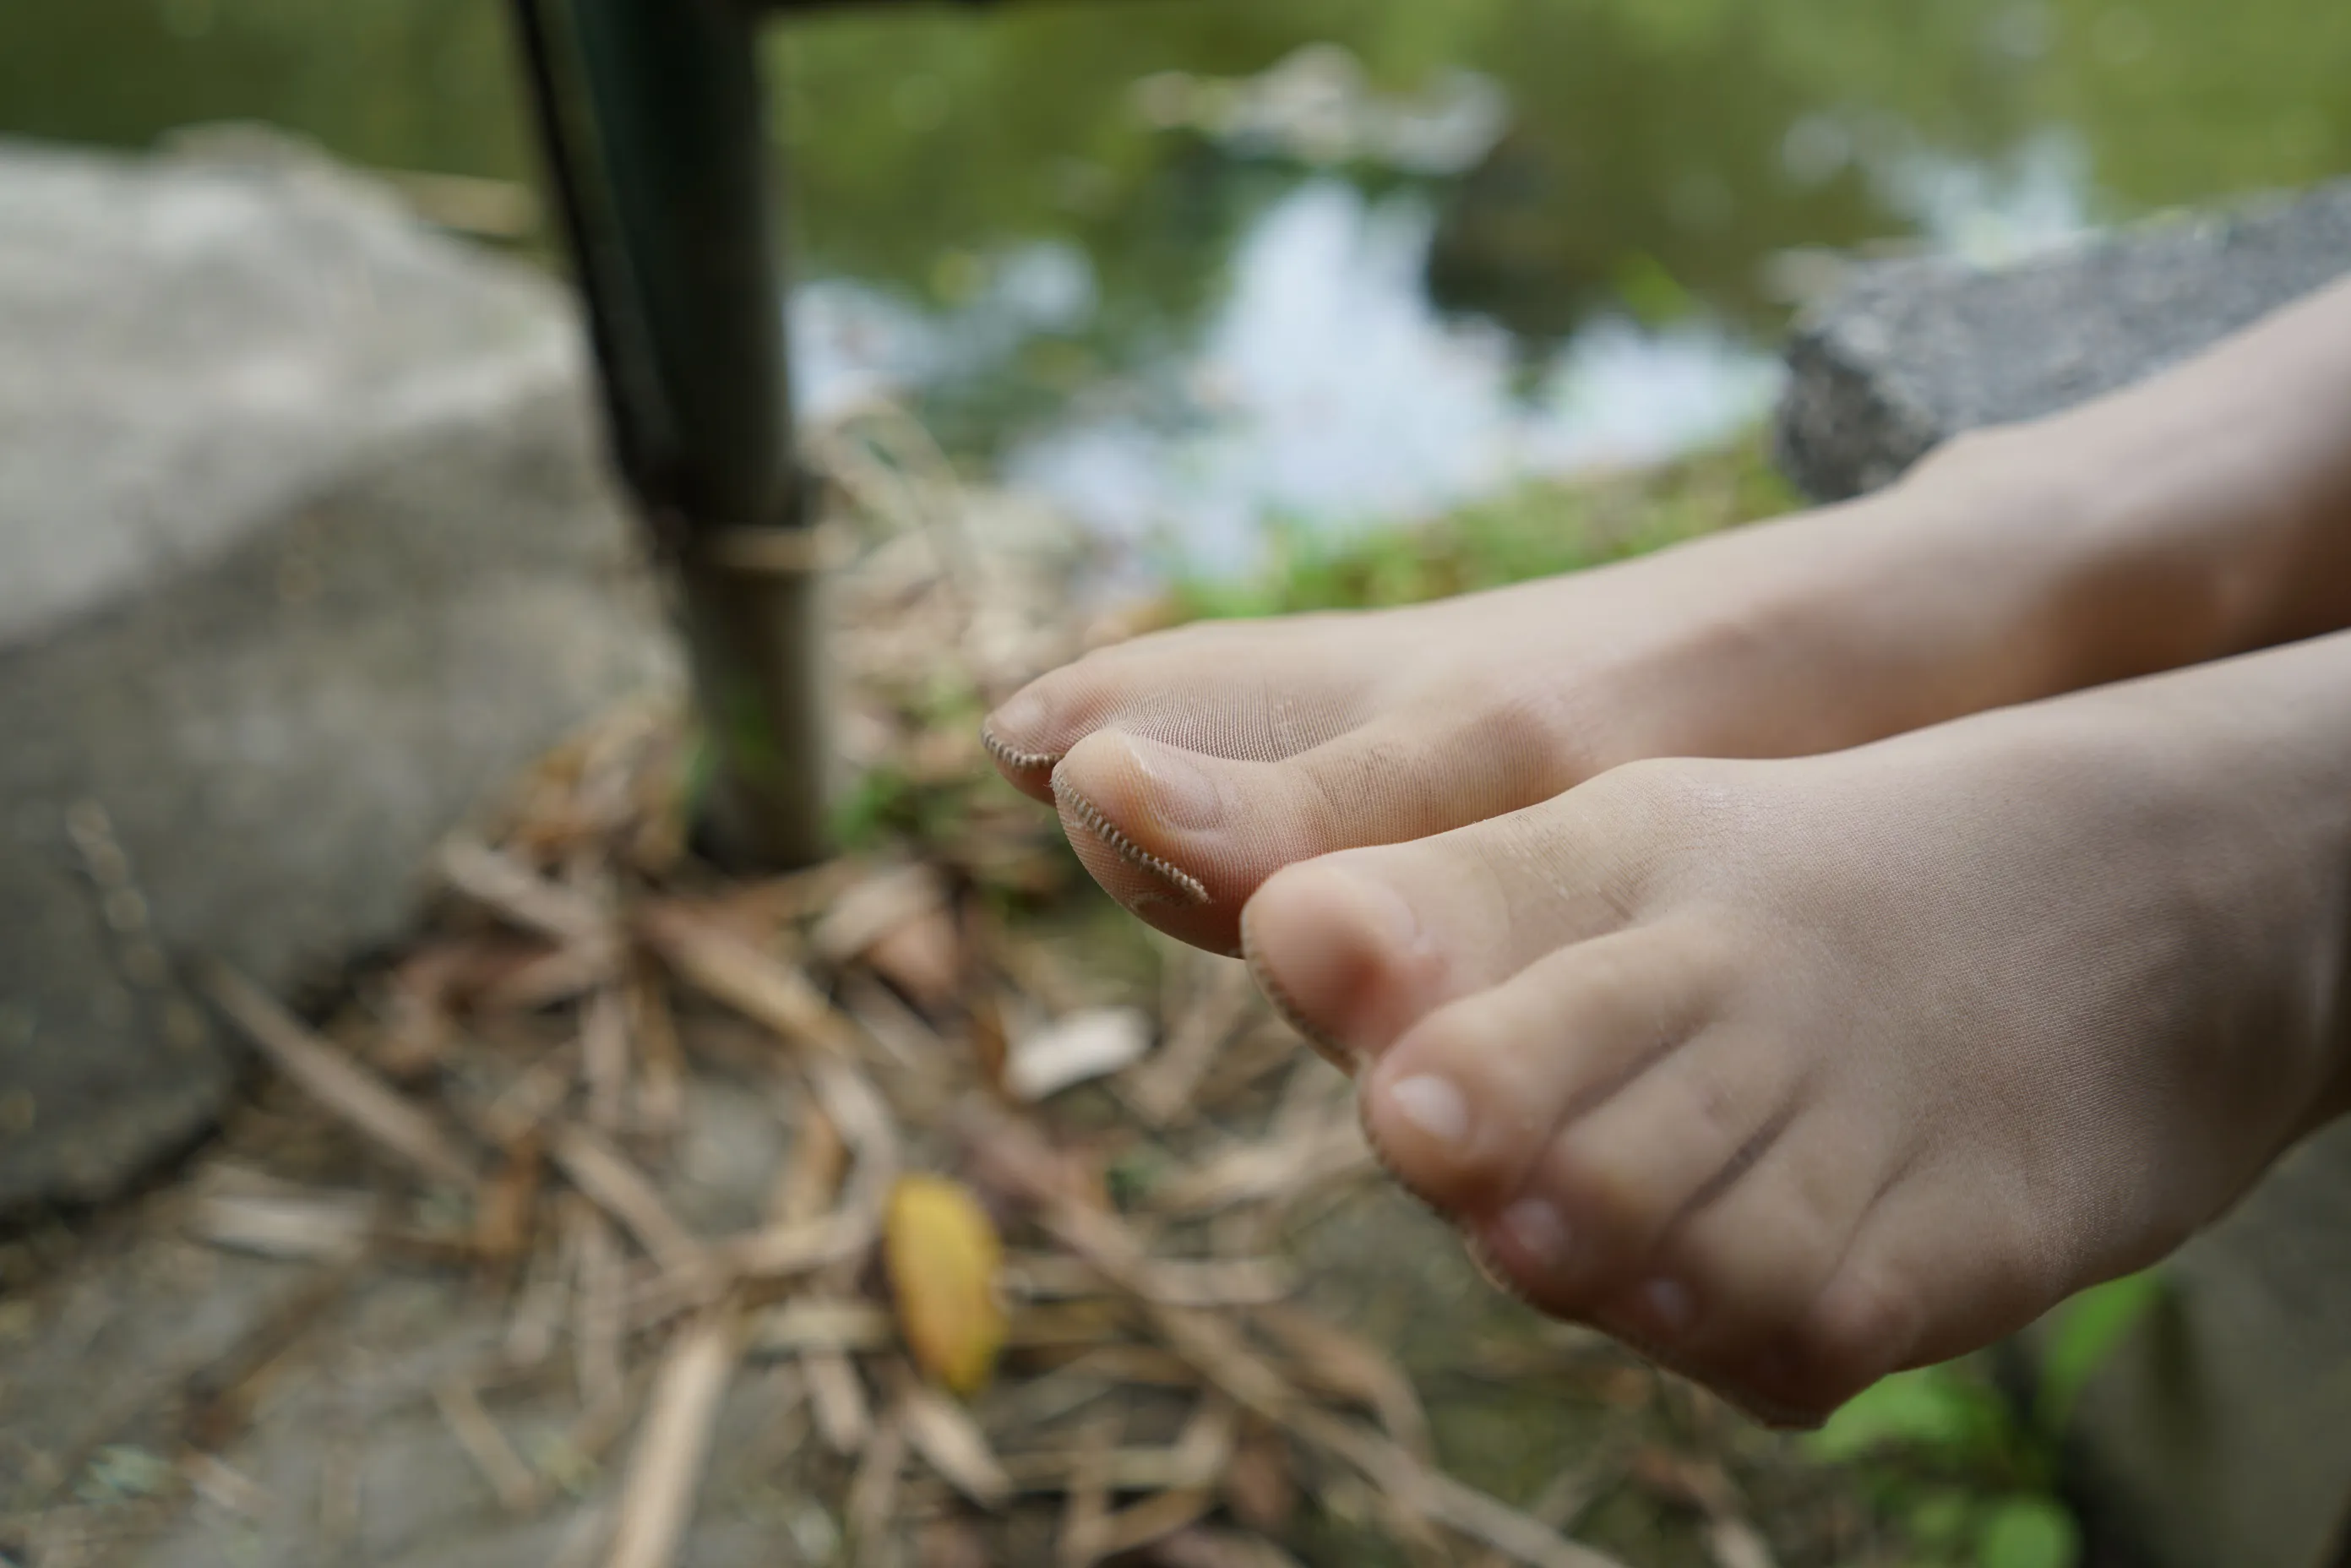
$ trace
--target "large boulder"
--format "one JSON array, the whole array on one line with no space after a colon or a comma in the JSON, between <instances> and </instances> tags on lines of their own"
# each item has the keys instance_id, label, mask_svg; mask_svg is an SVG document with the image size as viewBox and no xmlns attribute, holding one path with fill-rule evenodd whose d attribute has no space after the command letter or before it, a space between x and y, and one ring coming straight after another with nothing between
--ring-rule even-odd
<instances>
[{"instance_id":1,"label":"large boulder","mask_svg":"<svg viewBox=\"0 0 2351 1568\"><path fill-rule=\"evenodd\" d=\"M1774 432L1782 467L1808 495L1825 501L1882 486L1942 440L1967 429L2043 415L2117 388L2182 359L2351 268L2351 180L2292 200L2273 200L2226 212L2173 216L2105 235L2011 267L1989 271L1935 257L1859 264L1834 294L1799 322L1786 351L1791 373Z\"/></svg>"},{"instance_id":2,"label":"large boulder","mask_svg":"<svg viewBox=\"0 0 2351 1568\"><path fill-rule=\"evenodd\" d=\"M102 1197L203 1128L230 1084L231 1058L174 980L187 958L217 956L277 988L396 933L427 850L484 792L604 701L660 675L665 661L624 517L598 476L569 308L545 279L424 231L378 189L307 155L128 161L17 143L0 143L0 1209Z\"/></svg>"},{"instance_id":3,"label":"large boulder","mask_svg":"<svg viewBox=\"0 0 2351 1568\"><path fill-rule=\"evenodd\" d=\"M2009 269L1987 271L1926 260L1865 265L1797 326L1776 434L1783 467L1803 489L1824 500L1881 486L1938 443L1966 429L2039 416L2137 380L2183 358L2351 268L2351 182L2296 199L2127 229ZM2239 1209L2168 1263L2169 1297L2103 1371L2083 1401L2074 1438L2079 1490L2101 1531L2128 1556L2166 1568L2338 1568L2351 1559L2351 1124L2297 1149Z\"/></svg>"}]
</instances>

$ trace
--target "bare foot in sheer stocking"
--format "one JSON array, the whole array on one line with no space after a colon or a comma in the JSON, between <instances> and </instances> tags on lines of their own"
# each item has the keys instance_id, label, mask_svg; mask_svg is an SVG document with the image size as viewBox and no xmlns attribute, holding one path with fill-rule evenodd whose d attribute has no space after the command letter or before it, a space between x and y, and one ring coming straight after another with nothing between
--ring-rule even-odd
<instances>
[{"instance_id":1,"label":"bare foot in sheer stocking","mask_svg":"<svg viewBox=\"0 0 2351 1568\"><path fill-rule=\"evenodd\" d=\"M1789 755L1855 743L2009 695L2012 659L1980 660L1953 644L1996 622L1995 557L1980 542L1985 484L1912 490L1718 537L1629 563L1422 607L1192 626L1104 650L1035 682L989 716L984 736L1002 772L1021 789L1057 806L1086 865L1123 903L1162 929L1218 952L1235 950L1239 906L1280 866L1345 847L1409 841L1534 804L1615 763L1657 754ZM1965 576L1937 562L1952 547L1971 558Z\"/></svg>"},{"instance_id":2,"label":"bare foot in sheer stocking","mask_svg":"<svg viewBox=\"0 0 2351 1568\"><path fill-rule=\"evenodd\" d=\"M1143 917L1189 942L1229 952L1242 903L1280 866L1345 848L1405 841L1535 804L1607 768L1649 756L1791 757L1834 749L1986 709L2351 626L2351 286L2347 281L2144 383L2049 420L1950 443L1893 488L1863 501L1746 528L1619 566L1418 609L1187 629L1108 650L1033 684L989 717L988 744L1008 779L1060 811L1090 870Z\"/></svg>"},{"instance_id":3,"label":"bare foot in sheer stocking","mask_svg":"<svg viewBox=\"0 0 2351 1568\"><path fill-rule=\"evenodd\" d=\"M1273 875L1245 912L1250 961L1302 1029L1360 1064L1366 1125L1395 1176L1461 1225L1490 1268L1541 1309L1592 1319L1776 1418L1811 1421L1883 1373L1968 1351L2023 1324L2069 1291L2157 1259L2231 1203L2284 1146L2344 1104L2346 931L2351 901L2351 633L2198 669L1958 721L1850 751L1792 761L1648 761L1613 770L1551 801L1415 843L1346 851Z\"/></svg>"}]
</instances>

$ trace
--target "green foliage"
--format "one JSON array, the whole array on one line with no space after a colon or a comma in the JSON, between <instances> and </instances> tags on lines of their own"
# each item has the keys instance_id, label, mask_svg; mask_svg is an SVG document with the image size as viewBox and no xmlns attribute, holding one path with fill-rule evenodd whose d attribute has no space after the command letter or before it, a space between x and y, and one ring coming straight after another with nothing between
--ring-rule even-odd
<instances>
[{"instance_id":1,"label":"green foliage","mask_svg":"<svg viewBox=\"0 0 2351 1568\"><path fill-rule=\"evenodd\" d=\"M1172 596L1177 619L1230 618L1417 602L1599 565L1789 508L1794 498L1770 466L1760 436L1648 473L1601 479L1531 483L1499 498L1470 504L1426 523L1341 532L1287 520L1269 529L1264 561L1240 580L1178 577Z\"/></svg>"},{"instance_id":2,"label":"green foliage","mask_svg":"<svg viewBox=\"0 0 2351 1568\"><path fill-rule=\"evenodd\" d=\"M2070 1514L2058 1503L2046 1497L2025 1495L2001 1499L1984 1509L1974 1539L1977 1568L2070 1568L2078 1561L2081 1548L2079 1531Z\"/></svg>"},{"instance_id":3,"label":"green foliage","mask_svg":"<svg viewBox=\"0 0 2351 1568\"><path fill-rule=\"evenodd\" d=\"M855 852L870 850L889 841L919 835L925 813L925 794L903 770L884 763L875 765L860 774L831 807L831 838L845 851Z\"/></svg>"},{"instance_id":4,"label":"green foliage","mask_svg":"<svg viewBox=\"0 0 2351 1568\"><path fill-rule=\"evenodd\" d=\"M978 297L995 257L1040 241L1083 253L1100 306L1092 320L1050 330L1042 355L964 355L977 369L931 391L953 445L969 451L1059 417L1074 383L1118 378L1187 347L1219 296L1233 236L1300 176L1298 169L1155 130L1134 110L1133 84L1161 70L1228 77L1257 72L1311 40L1345 43L1382 88L1410 90L1458 66L1499 80L1514 106L1510 135L1483 167L1458 182L1419 182L1357 167L1338 177L1418 193L1437 218L1431 289L1448 307L1485 312L1539 340L1567 330L1601 305L1667 318L1696 302L1714 316L1773 331L1782 308L1761 284L1759 262L1792 246L1852 247L1915 227L1918 195L1900 172L1916 151L2000 172L2053 127L2081 151L2091 203L2123 213L2318 179L2351 162L2351 97L2339 89L2351 14L2338 0L2051 1L1883 0L1101 0L987 11L872 5L778 21L769 42L795 250L802 273L853 277L945 315ZM522 179L532 171L502 7L465 0L79 0L0 6L0 130L135 146L189 121L253 118L287 125L363 163ZM1792 170L1782 155L1790 128L1809 121L1834 144L1827 162Z\"/></svg>"},{"instance_id":5,"label":"green foliage","mask_svg":"<svg viewBox=\"0 0 2351 1568\"><path fill-rule=\"evenodd\" d=\"M2079 1531L2054 1491L2064 1425L2085 1385L2162 1294L2161 1277L2148 1270L2081 1291L2049 1315L2038 1342L2040 1386L2029 1410L2022 1411L1986 1379L1979 1364L1962 1360L1896 1374L1863 1391L1804 1442L1816 1458L1853 1466L1869 1484L1884 1514L1898 1522L1918 1568L2072 1568L2080 1556Z\"/></svg>"},{"instance_id":6,"label":"green foliage","mask_svg":"<svg viewBox=\"0 0 2351 1568\"><path fill-rule=\"evenodd\" d=\"M2103 1283L2074 1296L2059 1311L2041 1349L2041 1380L2037 1415L2041 1426L2052 1433L2062 1429L2093 1375L2159 1300L2163 1290L2161 1277L2151 1270Z\"/></svg>"},{"instance_id":7,"label":"green foliage","mask_svg":"<svg viewBox=\"0 0 2351 1568\"><path fill-rule=\"evenodd\" d=\"M1850 1401L1806 1441L1816 1457L1832 1461L1851 1461L1899 1447L1968 1464L2002 1461L2013 1437L2012 1417L1994 1390L1946 1366L1931 1366L1887 1376Z\"/></svg>"}]
</instances>

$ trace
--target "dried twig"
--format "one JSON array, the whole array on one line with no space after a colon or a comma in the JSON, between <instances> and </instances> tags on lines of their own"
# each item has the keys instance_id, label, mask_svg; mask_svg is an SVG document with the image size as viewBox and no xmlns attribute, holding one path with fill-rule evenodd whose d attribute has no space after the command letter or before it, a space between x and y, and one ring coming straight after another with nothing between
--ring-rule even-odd
<instances>
[{"instance_id":1,"label":"dried twig","mask_svg":"<svg viewBox=\"0 0 2351 1568\"><path fill-rule=\"evenodd\" d=\"M590 1124L608 1135L622 1132L629 1084L629 1029L625 1002L617 988L602 985L590 994L580 1016L580 1060L587 1090L586 1119Z\"/></svg>"},{"instance_id":2,"label":"dried twig","mask_svg":"<svg viewBox=\"0 0 2351 1568\"><path fill-rule=\"evenodd\" d=\"M465 1118L476 1135L496 1146L508 1146L532 1135L563 1107L574 1089L578 1063L575 1046L566 1042L549 1051L513 1078L488 1104Z\"/></svg>"},{"instance_id":3,"label":"dried twig","mask_svg":"<svg viewBox=\"0 0 2351 1568\"><path fill-rule=\"evenodd\" d=\"M626 988L628 1032L635 1046L641 1074L636 1106L636 1124L641 1131L657 1137L667 1137L683 1121L684 1063L664 987L650 963L643 960L632 966Z\"/></svg>"},{"instance_id":4,"label":"dried twig","mask_svg":"<svg viewBox=\"0 0 2351 1568\"><path fill-rule=\"evenodd\" d=\"M1528 1516L1550 1530L1564 1533L1583 1512L1625 1469L1627 1455L1623 1448L1609 1447L1562 1469L1526 1510ZM1508 1568L1509 1557L1489 1547L1480 1552L1470 1568Z\"/></svg>"},{"instance_id":5,"label":"dried twig","mask_svg":"<svg viewBox=\"0 0 2351 1568\"><path fill-rule=\"evenodd\" d=\"M1265 1539L1194 1527L1179 1532L1155 1544L1152 1560L1157 1568L1299 1568L1294 1558Z\"/></svg>"},{"instance_id":6,"label":"dried twig","mask_svg":"<svg viewBox=\"0 0 2351 1568\"><path fill-rule=\"evenodd\" d=\"M1294 1308L1275 1305L1252 1313L1252 1322L1288 1353L1300 1384L1370 1408L1397 1444L1426 1463L1434 1454L1426 1417L1410 1378L1392 1357L1328 1319Z\"/></svg>"},{"instance_id":7,"label":"dried twig","mask_svg":"<svg viewBox=\"0 0 2351 1568\"><path fill-rule=\"evenodd\" d=\"M505 1337L504 1353L508 1364L526 1371L539 1366L553 1351L572 1281L578 1271L579 1234L573 1227L559 1225L555 1246L537 1248L526 1261L524 1277Z\"/></svg>"},{"instance_id":8,"label":"dried twig","mask_svg":"<svg viewBox=\"0 0 2351 1568\"><path fill-rule=\"evenodd\" d=\"M541 1496L538 1478L516 1452L482 1405L471 1383L454 1377L434 1385L434 1403L459 1445L480 1469L501 1505L509 1512L525 1513L537 1507Z\"/></svg>"},{"instance_id":9,"label":"dried twig","mask_svg":"<svg viewBox=\"0 0 2351 1568\"><path fill-rule=\"evenodd\" d=\"M1238 1144L1214 1158L1160 1185L1150 1194L1153 1207L1175 1215L1207 1215L1237 1204L1286 1198L1328 1180L1373 1170L1375 1164L1357 1121L1352 1113L1332 1118L1322 1126L1270 1143Z\"/></svg>"},{"instance_id":10,"label":"dried twig","mask_svg":"<svg viewBox=\"0 0 2351 1568\"><path fill-rule=\"evenodd\" d=\"M930 1385L908 1380L897 1406L914 1450L965 1497L985 1508L1001 1507L1012 1494L1013 1487L981 1431L964 1408Z\"/></svg>"},{"instance_id":11,"label":"dried twig","mask_svg":"<svg viewBox=\"0 0 2351 1568\"><path fill-rule=\"evenodd\" d=\"M1168 1305L1207 1307L1255 1306L1279 1301L1294 1292L1298 1284L1296 1267L1277 1256L1192 1260L1149 1259L1139 1263L1130 1285L1145 1298ZM1006 1287L1032 1300L1083 1298L1118 1291L1123 1289L1083 1259L1034 1252L1007 1260Z\"/></svg>"},{"instance_id":12,"label":"dried twig","mask_svg":"<svg viewBox=\"0 0 2351 1568\"><path fill-rule=\"evenodd\" d=\"M746 1280L781 1280L862 1255L871 1249L879 1234L879 1215L851 1211L846 1206L821 1218L796 1225L772 1227L722 1243L716 1253L727 1271Z\"/></svg>"},{"instance_id":13,"label":"dried twig","mask_svg":"<svg viewBox=\"0 0 2351 1568\"><path fill-rule=\"evenodd\" d=\"M630 1470L620 1496L612 1542L605 1568L663 1568L674 1561L691 1515L714 1424L737 1362L741 1337L738 1313L724 1302L704 1313L680 1333L663 1362Z\"/></svg>"},{"instance_id":14,"label":"dried twig","mask_svg":"<svg viewBox=\"0 0 2351 1568\"><path fill-rule=\"evenodd\" d=\"M268 1491L248 1477L211 1454L193 1449L183 1453L178 1461L181 1473L197 1493L223 1509L252 1519L260 1519L271 1512L276 1503Z\"/></svg>"},{"instance_id":15,"label":"dried twig","mask_svg":"<svg viewBox=\"0 0 2351 1568\"><path fill-rule=\"evenodd\" d=\"M624 1396L622 1348L625 1333L624 1270L618 1242L603 1215L583 1198L575 1197L564 1213L577 1270L574 1340L580 1398L590 1410L618 1409Z\"/></svg>"},{"instance_id":16,"label":"dried twig","mask_svg":"<svg viewBox=\"0 0 2351 1568\"><path fill-rule=\"evenodd\" d=\"M190 1228L196 1237L215 1246L278 1259L335 1260L351 1258L366 1245L375 1222L375 1200L366 1194L270 1195L218 1193L199 1198L190 1218Z\"/></svg>"},{"instance_id":17,"label":"dried twig","mask_svg":"<svg viewBox=\"0 0 2351 1568\"><path fill-rule=\"evenodd\" d=\"M1565 1540L1535 1519L1442 1472L1432 1471L1395 1441L1318 1410L1300 1409L1286 1425L1307 1442L1349 1463L1390 1496L1530 1568L1625 1568L1611 1556Z\"/></svg>"},{"instance_id":18,"label":"dried twig","mask_svg":"<svg viewBox=\"0 0 2351 1568\"><path fill-rule=\"evenodd\" d=\"M859 1561L872 1561L887 1534L895 1506L908 1445L907 1427L901 1412L893 1408L882 1418L866 1444L848 1491L845 1510L850 1536L857 1549Z\"/></svg>"},{"instance_id":19,"label":"dried twig","mask_svg":"<svg viewBox=\"0 0 2351 1568\"><path fill-rule=\"evenodd\" d=\"M861 1451L873 1436L873 1419L869 1400L856 1368L845 1354L817 1353L807 1357L804 1364L815 1420L820 1437L835 1453L846 1455Z\"/></svg>"},{"instance_id":20,"label":"dried twig","mask_svg":"<svg viewBox=\"0 0 2351 1568\"><path fill-rule=\"evenodd\" d=\"M520 1256L530 1242L541 1186L542 1153L535 1134L516 1139L477 1196L472 1244L477 1256L489 1264L505 1267Z\"/></svg>"},{"instance_id":21,"label":"dried twig","mask_svg":"<svg viewBox=\"0 0 2351 1568\"><path fill-rule=\"evenodd\" d=\"M646 908L638 917L639 930L648 944L683 980L796 1044L846 1057L857 1051L854 1028L798 969L765 953L733 932L675 904Z\"/></svg>"},{"instance_id":22,"label":"dried twig","mask_svg":"<svg viewBox=\"0 0 2351 1568\"><path fill-rule=\"evenodd\" d=\"M1091 1568L1102 1556L1111 1497L1108 1455L1119 1430L1114 1417L1104 1416L1091 1422L1081 1436L1076 1464L1069 1480L1056 1552L1057 1568Z\"/></svg>"},{"instance_id":23,"label":"dried twig","mask_svg":"<svg viewBox=\"0 0 2351 1568\"><path fill-rule=\"evenodd\" d=\"M1207 1516L1216 1506L1215 1493L1207 1488L1167 1491L1113 1513L1102 1521L1094 1542L1097 1558L1113 1556L1144 1547L1190 1526Z\"/></svg>"},{"instance_id":24,"label":"dried twig","mask_svg":"<svg viewBox=\"0 0 2351 1568\"><path fill-rule=\"evenodd\" d=\"M870 1301L799 1296L767 1312L756 1323L747 1347L754 1354L802 1354L819 1350L868 1352L885 1349L894 1339L894 1322L888 1310Z\"/></svg>"},{"instance_id":25,"label":"dried twig","mask_svg":"<svg viewBox=\"0 0 2351 1568\"><path fill-rule=\"evenodd\" d=\"M210 965L203 972L204 986L221 1010L297 1084L364 1135L435 1181L471 1187L475 1175L473 1166L431 1116L329 1043L308 1031L259 988L224 966Z\"/></svg>"},{"instance_id":26,"label":"dried twig","mask_svg":"<svg viewBox=\"0 0 2351 1568\"><path fill-rule=\"evenodd\" d=\"M597 1133L576 1123L560 1129L552 1145L553 1156L580 1190L622 1224L669 1272L689 1277L705 1288L714 1284L708 1254L703 1245L674 1218L648 1178Z\"/></svg>"},{"instance_id":27,"label":"dried twig","mask_svg":"<svg viewBox=\"0 0 2351 1568\"><path fill-rule=\"evenodd\" d=\"M567 946L610 946L614 939L614 925L598 902L572 888L540 876L514 857L471 840L458 839L444 844L437 859L437 868L448 885L518 927Z\"/></svg>"},{"instance_id":28,"label":"dried twig","mask_svg":"<svg viewBox=\"0 0 2351 1568\"><path fill-rule=\"evenodd\" d=\"M1125 1084L1127 1098L1138 1115L1152 1125L1165 1125L1180 1119L1193 1103L1195 1090L1222 1048L1256 1004L1257 989L1242 961L1200 956L1191 961L1207 968L1191 1003L1177 1016L1159 1053L1130 1076Z\"/></svg>"},{"instance_id":29,"label":"dried twig","mask_svg":"<svg viewBox=\"0 0 2351 1568\"><path fill-rule=\"evenodd\" d=\"M810 945L822 958L834 965L849 964L899 926L944 907L948 891L935 868L919 862L893 866L872 872L835 896L810 935Z\"/></svg>"}]
</instances>

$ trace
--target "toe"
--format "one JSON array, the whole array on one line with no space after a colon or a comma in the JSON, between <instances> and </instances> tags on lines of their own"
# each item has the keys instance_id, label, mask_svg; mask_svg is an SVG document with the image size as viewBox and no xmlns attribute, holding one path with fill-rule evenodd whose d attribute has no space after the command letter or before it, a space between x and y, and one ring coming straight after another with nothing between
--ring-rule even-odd
<instances>
[{"instance_id":1,"label":"toe","mask_svg":"<svg viewBox=\"0 0 2351 1568\"><path fill-rule=\"evenodd\" d=\"M1274 622L1204 623L1160 632L1093 652L1029 684L987 716L981 729L986 747L1007 779L1040 800L1053 803L1051 778L1056 766L1092 733L1111 727L1216 757L1279 758L1322 743L1361 721L1370 683L1346 630L1303 617Z\"/></svg>"},{"instance_id":2,"label":"toe","mask_svg":"<svg viewBox=\"0 0 2351 1568\"><path fill-rule=\"evenodd\" d=\"M1287 868L1270 877L1245 906L1243 945L1261 985L1301 1031L1350 1061L1378 1056L1411 1025L1445 1003L1493 988L1549 954L1625 927L1638 917L1642 898L1641 831L1627 823L1611 780L1635 770L1625 768L1542 804L1414 841L1345 852Z\"/></svg>"},{"instance_id":3,"label":"toe","mask_svg":"<svg viewBox=\"0 0 2351 1568\"><path fill-rule=\"evenodd\" d=\"M1680 1366L1729 1391L1787 1381L1774 1355L1799 1333L1846 1252L1876 1193L1876 1170L1867 1154L1823 1143L1818 1115L1797 1118L1752 1164L1676 1221L1633 1283L1597 1312L1600 1321L1655 1347ZM1760 1401L1779 1406L1789 1402L1782 1391Z\"/></svg>"},{"instance_id":4,"label":"toe","mask_svg":"<svg viewBox=\"0 0 2351 1568\"><path fill-rule=\"evenodd\" d=\"M1606 1099L1558 1130L1512 1197L1471 1219L1492 1261L1532 1303L1555 1313L1584 1315L1658 1273L1661 1246L1677 1221L1711 1195L1725 1191L1750 1170L1787 1124L1796 1074L1788 1059L1739 1030L1716 1027L1655 1058ZM1687 1281L1675 1281L1663 1292L1668 1309Z\"/></svg>"},{"instance_id":5,"label":"toe","mask_svg":"<svg viewBox=\"0 0 2351 1568\"><path fill-rule=\"evenodd\" d=\"M1493 1208L1521 1188L1562 1123L1588 1109L1702 1029L1722 994L1727 967L1719 945L1695 922L1671 922L1622 930L1546 956L1498 987L1446 1005L1415 1025L1382 1054L1364 1088L1366 1130L1393 1174L1433 1205L1453 1211ZM1530 1207L1520 1218L1548 1232L1568 1228L1563 1211L1547 1222Z\"/></svg>"},{"instance_id":6,"label":"toe","mask_svg":"<svg viewBox=\"0 0 2351 1568\"><path fill-rule=\"evenodd\" d=\"M1783 1330L1764 1339L1740 1365L1725 1373L1719 1386L1775 1426L1817 1426L1840 1406L1874 1382L1894 1372L1975 1348L1994 1335L1955 1345L1947 1352L1930 1344L1933 1322L1922 1280L1901 1255L1902 1205L1881 1202L1867 1213L1823 1288Z\"/></svg>"},{"instance_id":7,"label":"toe","mask_svg":"<svg viewBox=\"0 0 2351 1568\"><path fill-rule=\"evenodd\" d=\"M1120 727L1099 728L1075 742L1047 776L1069 827L1104 841L1112 853L1086 855L1089 867L1108 863L1118 874L1105 882L1111 892L1169 934L1216 951L1231 951L1238 942L1239 910L1269 877L1287 866L1340 851L1416 840L1518 810L1552 795L1566 782L1566 763L1544 758L1528 726L1511 726L1487 713L1416 708L1385 716L1295 754L1259 759L1214 754ZM1172 881L1186 895L1172 904L1161 896Z\"/></svg>"},{"instance_id":8,"label":"toe","mask_svg":"<svg viewBox=\"0 0 2351 1568\"><path fill-rule=\"evenodd\" d=\"M1050 773L1050 790L1070 842L1091 874L1123 905L1172 935L1223 953L1235 950L1237 932L1219 893L1228 885L1228 870L1209 830L1224 812L1225 793L1210 768L1217 761L1119 730L1099 730L1081 740Z\"/></svg>"}]
</instances>

